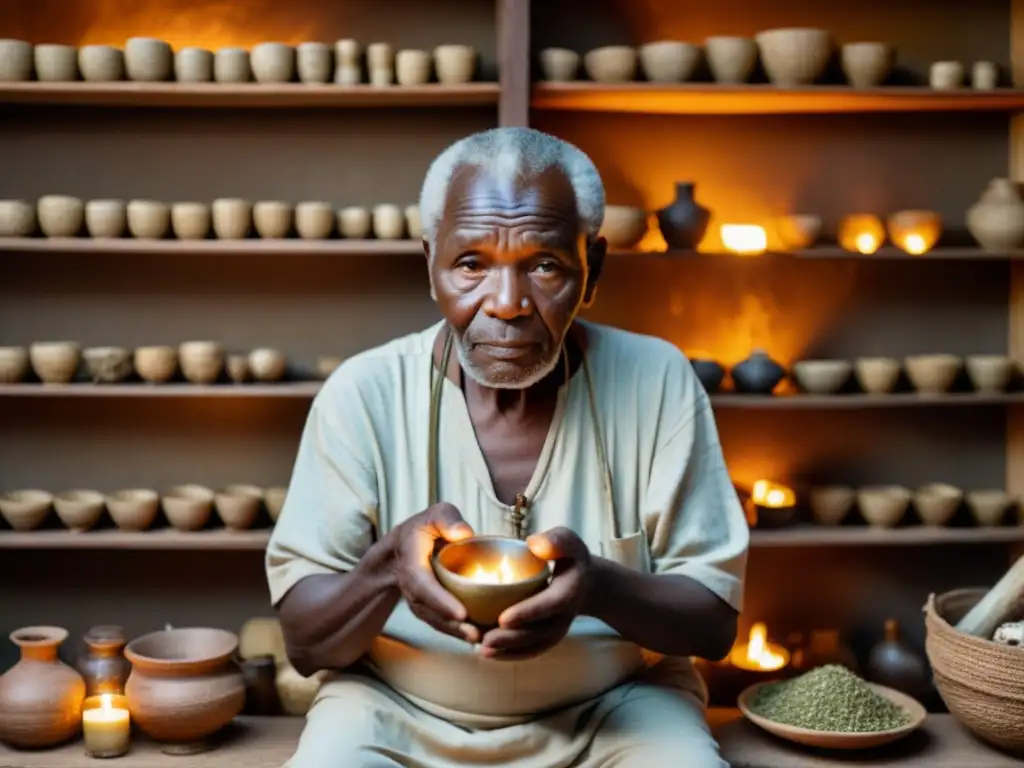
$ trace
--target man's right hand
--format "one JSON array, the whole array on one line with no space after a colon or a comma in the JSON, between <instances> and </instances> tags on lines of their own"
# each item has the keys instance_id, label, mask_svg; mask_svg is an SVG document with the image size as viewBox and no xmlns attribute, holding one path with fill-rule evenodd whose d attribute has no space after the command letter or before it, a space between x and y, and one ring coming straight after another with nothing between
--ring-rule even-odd
<instances>
[{"instance_id":1,"label":"man's right hand","mask_svg":"<svg viewBox=\"0 0 1024 768\"><path fill-rule=\"evenodd\" d=\"M450 542L460 541L473 536L473 530L465 521L456 507L447 503L438 503L402 523L392 531L392 554L391 561L402 596L416 616L439 631L475 644L479 642L481 635L476 627L466 622L467 614L465 607L437 581L430 562L438 539Z\"/></svg>"}]
</instances>

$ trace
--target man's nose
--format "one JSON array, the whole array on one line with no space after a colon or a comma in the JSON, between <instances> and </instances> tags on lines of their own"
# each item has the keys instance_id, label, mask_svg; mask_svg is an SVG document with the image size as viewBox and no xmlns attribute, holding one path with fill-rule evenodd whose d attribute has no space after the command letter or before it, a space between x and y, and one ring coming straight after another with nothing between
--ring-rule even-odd
<instances>
[{"instance_id":1,"label":"man's nose","mask_svg":"<svg viewBox=\"0 0 1024 768\"><path fill-rule=\"evenodd\" d=\"M501 268L491 273L491 286L484 304L484 310L489 316L508 321L532 314L533 310L533 303L524 284L525 279L515 268Z\"/></svg>"}]
</instances>

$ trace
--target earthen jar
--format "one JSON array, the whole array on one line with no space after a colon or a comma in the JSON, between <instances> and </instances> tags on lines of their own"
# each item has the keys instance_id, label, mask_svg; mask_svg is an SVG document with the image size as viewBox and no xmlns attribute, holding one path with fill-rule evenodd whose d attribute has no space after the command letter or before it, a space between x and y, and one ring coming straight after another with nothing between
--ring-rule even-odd
<instances>
[{"instance_id":1,"label":"earthen jar","mask_svg":"<svg viewBox=\"0 0 1024 768\"><path fill-rule=\"evenodd\" d=\"M125 46L125 63L127 75L130 80L145 82L157 82L169 80L173 73L174 56L170 45L165 41L152 38L140 37L134 37L127 40Z\"/></svg>"},{"instance_id":2,"label":"earthen jar","mask_svg":"<svg viewBox=\"0 0 1024 768\"><path fill-rule=\"evenodd\" d=\"M176 52L174 58L174 69L175 79L179 82L210 82L213 77L213 71L214 57L211 51L197 47L185 47Z\"/></svg>"},{"instance_id":3,"label":"earthen jar","mask_svg":"<svg viewBox=\"0 0 1024 768\"><path fill-rule=\"evenodd\" d=\"M238 636L224 630L209 628L178 628L152 633L133 640L124 651L132 666L125 690L133 721L144 732L157 741L173 744L197 742L219 731L242 711L245 701L245 684L240 668L232 659L238 647Z\"/></svg>"},{"instance_id":4,"label":"earthen jar","mask_svg":"<svg viewBox=\"0 0 1024 768\"><path fill-rule=\"evenodd\" d=\"M330 48L327 44L320 42L302 42L296 48L296 68L299 80L304 83L315 83L320 84L329 82L332 75L332 53Z\"/></svg>"},{"instance_id":5,"label":"earthen jar","mask_svg":"<svg viewBox=\"0 0 1024 768\"><path fill-rule=\"evenodd\" d=\"M967 226L971 234L985 251L995 252L1014 250L1024 245L1024 203L1015 183L1007 178L995 178L989 182L988 186L976 203L968 209L966 216Z\"/></svg>"},{"instance_id":6,"label":"earthen jar","mask_svg":"<svg viewBox=\"0 0 1024 768\"><path fill-rule=\"evenodd\" d=\"M36 226L36 214L34 206L29 202L22 200L0 200L0 237L28 237L34 233Z\"/></svg>"},{"instance_id":7,"label":"earthen jar","mask_svg":"<svg viewBox=\"0 0 1024 768\"><path fill-rule=\"evenodd\" d=\"M111 82L123 80L125 76L125 65L124 52L120 49L112 46L102 45L88 45L81 47L78 51L78 68L84 80L88 82Z\"/></svg>"},{"instance_id":8,"label":"earthen jar","mask_svg":"<svg viewBox=\"0 0 1024 768\"><path fill-rule=\"evenodd\" d=\"M581 58L578 52L566 48L552 47L541 50L539 58L542 73L545 80L552 82L567 82L575 80Z\"/></svg>"},{"instance_id":9,"label":"earthen jar","mask_svg":"<svg viewBox=\"0 0 1024 768\"><path fill-rule=\"evenodd\" d=\"M87 649L76 665L85 682L87 697L107 693L122 694L132 667L123 654L127 641L122 627L111 625L93 626L82 639Z\"/></svg>"},{"instance_id":10,"label":"earthen jar","mask_svg":"<svg viewBox=\"0 0 1024 768\"><path fill-rule=\"evenodd\" d=\"M33 64L33 49L31 44L24 41L12 39L0 39L0 82L25 81L31 79Z\"/></svg>"},{"instance_id":11,"label":"earthen jar","mask_svg":"<svg viewBox=\"0 0 1024 768\"><path fill-rule=\"evenodd\" d=\"M0 678L0 741L15 748L43 748L56 746L77 736L81 727L82 707L86 691L86 685L81 675L58 659L58 649L68 636L66 629L50 626L35 626L16 630L9 637L21 650L21 660Z\"/></svg>"},{"instance_id":12,"label":"earthen jar","mask_svg":"<svg viewBox=\"0 0 1024 768\"><path fill-rule=\"evenodd\" d=\"M295 210L295 227L300 239L325 239L331 236L335 223L335 218L333 206L329 202L313 201L305 201L297 204Z\"/></svg>"},{"instance_id":13,"label":"earthen jar","mask_svg":"<svg viewBox=\"0 0 1024 768\"><path fill-rule=\"evenodd\" d=\"M76 81L78 77L77 50L74 46L53 44L41 44L34 47L34 61L36 76L39 81L62 82Z\"/></svg>"},{"instance_id":14,"label":"earthen jar","mask_svg":"<svg viewBox=\"0 0 1024 768\"><path fill-rule=\"evenodd\" d=\"M86 228L90 236L94 238L122 238L127 225L127 208L124 201L113 199L88 200L85 206L85 220Z\"/></svg>"}]
</instances>

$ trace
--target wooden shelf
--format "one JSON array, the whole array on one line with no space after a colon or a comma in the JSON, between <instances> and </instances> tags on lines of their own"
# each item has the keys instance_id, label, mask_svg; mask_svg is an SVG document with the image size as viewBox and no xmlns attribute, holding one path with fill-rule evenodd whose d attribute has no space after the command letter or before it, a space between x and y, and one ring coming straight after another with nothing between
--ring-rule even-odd
<instances>
[{"instance_id":1,"label":"wooden shelf","mask_svg":"<svg viewBox=\"0 0 1024 768\"><path fill-rule=\"evenodd\" d=\"M81 238L0 238L0 252L13 253L111 253L149 255L279 255L286 256L309 255L341 256L354 255L423 255L422 243L418 240L354 240L338 239L316 240L293 239L193 240L164 239L160 240L143 240L131 238L105 239Z\"/></svg>"},{"instance_id":2,"label":"wooden shelf","mask_svg":"<svg viewBox=\"0 0 1024 768\"><path fill-rule=\"evenodd\" d=\"M826 395L801 394L772 396L735 394L719 394L711 396L712 405L716 410L729 408L744 409L809 409L826 410L859 409L959 407L993 406L1024 403L1024 392L1012 392L993 394L981 394L969 392L937 395L922 395L909 392L883 395L854 394Z\"/></svg>"},{"instance_id":3,"label":"wooden shelf","mask_svg":"<svg viewBox=\"0 0 1024 768\"><path fill-rule=\"evenodd\" d=\"M912 546L1016 543L1024 541L1024 525L1013 527L932 527L917 525L891 529L882 529L865 526L829 526L802 525L789 528L751 531L751 548L846 546Z\"/></svg>"},{"instance_id":4,"label":"wooden shelf","mask_svg":"<svg viewBox=\"0 0 1024 768\"><path fill-rule=\"evenodd\" d=\"M392 107L429 107L497 105L501 87L496 82L483 82L454 86L439 85L374 87L369 85L347 86L328 84L282 84L154 83L132 82L97 83L0 82L0 103L22 104L78 105L112 107L312 108L348 107L355 108Z\"/></svg>"},{"instance_id":5,"label":"wooden shelf","mask_svg":"<svg viewBox=\"0 0 1024 768\"><path fill-rule=\"evenodd\" d=\"M264 550L270 538L270 529L257 529L240 531L221 529L186 532L168 528L136 532L107 529L75 532L64 529L52 529L28 531L0 530L0 549L65 549L88 550L201 550L234 551Z\"/></svg>"},{"instance_id":6,"label":"wooden shelf","mask_svg":"<svg viewBox=\"0 0 1024 768\"><path fill-rule=\"evenodd\" d=\"M846 86L808 86L800 88L779 88L769 84L728 86L711 83L689 83L674 85L641 82L608 84L580 81L568 83L538 83L533 88L531 106L535 109L689 115L821 114L829 113L954 112L1013 112L1024 110L1024 90L1016 89L936 91L926 87L909 87L899 86L857 89Z\"/></svg>"},{"instance_id":7,"label":"wooden shelf","mask_svg":"<svg viewBox=\"0 0 1024 768\"><path fill-rule=\"evenodd\" d=\"M862 254L848 251L836 246L821 246L798 251L768 252L760 256L742 256L728 252L690 251L677 250L659 251L614 250L609 253L616 258L645 257L681 260L692 259L733 259L737 261L754 263L767 259L780 260L838 261L843 260L880 261L1009 261L1024 258L1024 251L990 252L972 247L952 247L938 248L921 255L911 255L895 247L883 247L873 254Z\"/></svg>"}]
</instances>

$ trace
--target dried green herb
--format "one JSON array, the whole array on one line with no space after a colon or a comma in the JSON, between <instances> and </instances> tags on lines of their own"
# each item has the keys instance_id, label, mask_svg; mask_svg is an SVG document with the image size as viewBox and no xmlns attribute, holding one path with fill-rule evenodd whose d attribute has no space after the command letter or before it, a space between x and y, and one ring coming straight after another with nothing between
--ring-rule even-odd
<instances>
[{"instance_id":1,"label":"dried green herb","mask_svg":"<svg viewBox=\"0 0 1024 768\"><path fill-rule=\"evenodd\" d=\"M750 705L751 711L773 721L810 730L853 733L879 732L896 728L909 722L909 715L900 707L876 693L860 678L843 666L833 664L817 668L790 680L766 684L760 688Z\"/></svg>"}]
</instances>

